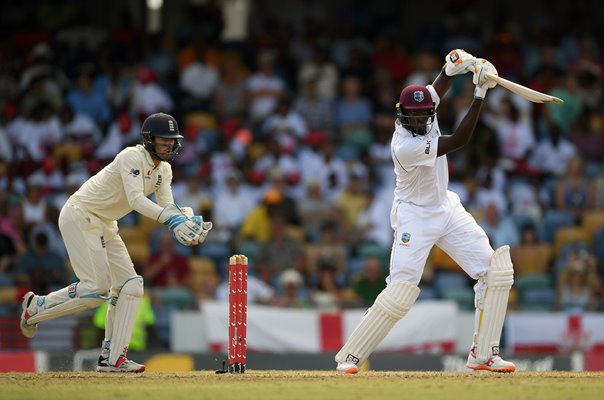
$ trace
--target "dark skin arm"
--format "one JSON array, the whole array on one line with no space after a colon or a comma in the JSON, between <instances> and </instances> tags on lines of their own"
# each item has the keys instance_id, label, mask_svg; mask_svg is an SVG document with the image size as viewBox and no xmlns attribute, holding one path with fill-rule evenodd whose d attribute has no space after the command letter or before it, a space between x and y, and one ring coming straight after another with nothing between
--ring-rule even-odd
<instances>
[{"instance_id":1,"label":"dark skin arm","mask_svg":"<svg viewBox=\"0 0 604 400\"><path fill-rule=\"evenodd\" d=\"M458 127L452 135L444 135L439 138L437 156L441 156L452 152L466 145L469 141L474 131L482 108L483 100L475 98L472 103L468 111ZM444 73L444 66L440 73L434 81L432 85L441 99L444 96L450 87L456 76L449 77Z\"/></svg>"}]
</instances>

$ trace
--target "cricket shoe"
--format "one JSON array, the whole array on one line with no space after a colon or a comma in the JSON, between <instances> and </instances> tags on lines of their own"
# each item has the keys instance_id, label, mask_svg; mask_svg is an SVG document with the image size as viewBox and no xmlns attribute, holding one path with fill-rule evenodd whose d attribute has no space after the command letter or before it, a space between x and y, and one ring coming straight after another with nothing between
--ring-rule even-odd
<instances>
[{"instance_id":1,"label":"cricket shoe","mask_svg":"<svg viewBox=\"0 0 604 400\"><path fill-rule=\"evenodd\" d=\"M504 373L508 373L515 372L516 368L515 364L511 362L503 360L499 355L494 355L489 358L486 362L482 363L476 358L475 347L473 347L470 352L467 362L466 367L473 370L484 370L494 372Z\"/></svg>"},{"instance_id":2,"label":"cricket shoe","mask_svg":"<svg viewBox=\"0 0 604 400\"><path fill-rule=\"evenodd\" d=\"M38 326L37 324L29 325L27 322L28 319L37 312L37 298L40 298L40 296L36 296L33 292L29 291L23 296L22 307L22 311L20 321L20 328L22 333L25 337L30 339L34 337L36 333Z\"/></svg>"},{"instance_id":3,"label":"cricket shoe","mask_svg":"<svg viewBox=\"0 0 604 400\"><path fill-rule=\"evenodd\" d=\"M339 363L336 369L338 373L343 374L357 374L359 370L359 368L357 364L353 363L354 362L346 361L348 362Z\"/></svg>"},{"instance_id":4,"label":"cricket shoe","mask_svg":"<svg viewBox=\"0 0 604 400\"><path fill-rule=\"evenodd\" d=\"M117 363L113 366L109 365L108 358L101 355L99 358L97 368L96 367L97 372L122 372L139 373L145 371L145 366L128 359L123 355L119 357Z\"/></svg>"}]
</instances>

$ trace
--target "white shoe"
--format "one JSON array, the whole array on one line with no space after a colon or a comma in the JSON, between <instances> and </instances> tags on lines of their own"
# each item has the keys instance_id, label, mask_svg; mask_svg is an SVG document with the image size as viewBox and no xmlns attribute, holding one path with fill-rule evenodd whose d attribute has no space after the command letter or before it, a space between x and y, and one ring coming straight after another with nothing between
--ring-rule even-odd
<instances>
[{"instance_id":1,"label":"white shoe","mask_svg":"<svg viewBox=\"0 0 604 400\"><path fill-rule=\"evenodd\" d=\"M470 352L467 362L466 367L470 369L477 370L484 370L494 372L504 373L508 373L515 372L516 368L515 364L511 362L503 360L499 355L494 355L489 358L486 362L482 363L476 358L475 347L473 347Z\"/></svg>"},{"instance_id":2,"label":"white shoe","mask_svg":"<svg viewBox=\"0 0 604 400\"><path fill-rule=\"evenodd\" d=\"M119 357L117 363L113 366L109 365L108 358L101 355L99 358L97 368L96 367L97 372L122 372L139 373L145 371L145 366L128 359L123 355Z\"/></svg>"},{"instance_id":3,"label":"white shoe","mask_svg":"<svg viewBox=\"0 0 604 400\"><path fill-rule=\"evenodd\" d=\"M35 314L30 312L32 307L34 307L36 303L36 296L33 292L29 291L23 296L22 307L22 312L20 322L20 328L22 333L25 337L30 339L34 337L36 333L38 326L37 324L30 325L26 322L31 316Z\"/></svg>"},{"instance_id":4,"label":"white shoe","mask_svg":"<svg viewBox=\"0 0 604 400\"><path fill-rule=\"evenodd\" d=\"M339 363L336 369L340 374L354 374L358 373L359 369L358 365L352 362L348 361L347 362Z\"/></svg>"}]
</instances>

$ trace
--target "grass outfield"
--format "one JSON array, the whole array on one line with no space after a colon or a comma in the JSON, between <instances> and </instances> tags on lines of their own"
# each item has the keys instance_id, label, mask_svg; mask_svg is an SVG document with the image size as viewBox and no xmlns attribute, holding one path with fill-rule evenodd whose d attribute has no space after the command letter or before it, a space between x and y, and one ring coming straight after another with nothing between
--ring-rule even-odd
<instances>
[{"instance_id":1,"label":"grass outfield","mask_svg":"<svg viewBox=\"0 0 604 400\"><path fill-rule=\"evenodd\" d=\"M528 399L578 399L583 400L604 398L604 372L521 372L513 374L494 374L486 372L450 373L436 372L389 372L369 371L354 375L339 376L335 372L317 371L257 371L251 370L243 374L216 374L210 371L186 372L182 373L104 374L92 372L0 373L0 400L36 399L51 400L79 399L94 400L121 399L164 400L197 399L244 400L255 399L334 399L339 400L382 399L450 399L463 400L472 399L505 400Z\"/></svg>"}]
</instances>

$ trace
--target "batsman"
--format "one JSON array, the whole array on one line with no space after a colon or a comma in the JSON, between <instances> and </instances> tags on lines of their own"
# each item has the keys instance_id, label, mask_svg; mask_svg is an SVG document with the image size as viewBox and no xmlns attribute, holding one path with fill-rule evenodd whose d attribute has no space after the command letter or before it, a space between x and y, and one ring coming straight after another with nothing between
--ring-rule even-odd
<instances>
[{"instance_id":1,"label":"batsman","mask_svg":"<svg viewBox=\"0 0 604 400\"><path fill-rule=\"evenodd\" d=\"M397 116L391 144L391 151L396 177L396 183L391 211L391 225L394 231L387 287L380 293L335 358L339 373L354 374L396 323L404 317L416 301L420 292L418 285L427 259L433 246L438 246L455 260L467 274L477 281L474 287L476 308L473 344L470 350L466 366L471 369L498 372L514 372L516 368L514 364L501 358L499 352L499 342L506 312L509 292L513 283L513 268L508 245L493 250L484 231L464 208L456 194L448 190L448 167L446 155L463 147L471 138L480 114L487 91L496 85L495 81L486 78L487 74L498 75L495 67L486 60L477 58L462 50L453 50L446 57L446 61L440 73L430 86L413 85L403 88L396 108ZM445 95L456 76L468 72L473 72L474 98L466 114L452 135L444 135L439 126L436 112L441 98Z\"/></svg>"},{"instance_id":2,"label":"batsman","mask_svg":"<svg viewBox=\"0 0 604 400\"><path fill-rule=\"evenodd\" d=\"M113 161L83 184L68 200L60 212L59 227L75 274L79 281L43 296L29 292L23 297L20 327L24 337L31 338L35 335L39 323L94 308L106 301L110 301L106 317L105 334L97 367L98 372L144 372L145 366L127 358L128 347L140 302L143 295L143 277L136 273L126 247L119 234L117 221L134 210L144 216L161 222L171 230L178 241L187 246L202 244L212 226L212 222L204 222L202 217L193 215L192 208L175 206L171 189L172 171L170 163L175 159L181 147L181 137L176 120L169 114L157 113L147 117L141 128L141 144L123 149ZM157 204L146 197L155 192Z\"/></svg>"}]
</instances>

